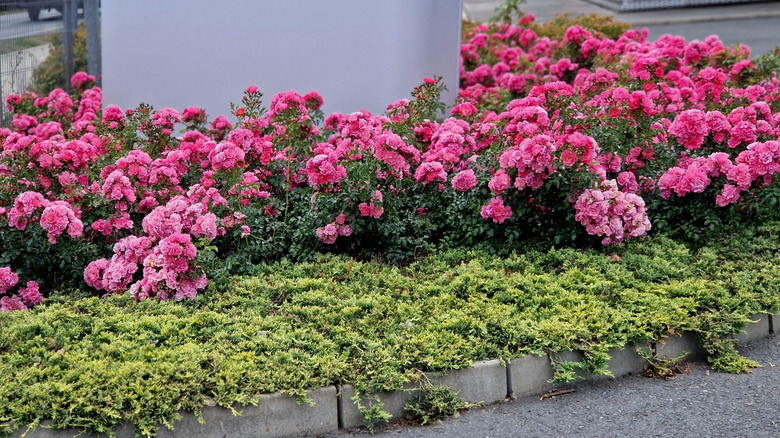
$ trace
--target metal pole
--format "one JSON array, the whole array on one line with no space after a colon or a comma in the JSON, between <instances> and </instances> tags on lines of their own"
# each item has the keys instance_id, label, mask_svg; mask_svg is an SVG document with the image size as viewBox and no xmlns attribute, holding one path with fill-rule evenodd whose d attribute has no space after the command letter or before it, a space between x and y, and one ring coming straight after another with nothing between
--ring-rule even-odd
<instances>
[{"instance_id":1,"label":"metal pole","mask_svg":"<svg viewBox=\"0 0 780 438\"><path fill-rule=\"evenodd\" d=\"M76 28L77 14L77 9L76 0L64 0L63 9L63 46L64 77L64 89L71 91L70 80L74 73L74 61L73 34Z\"/></svg>"},{"instance_id":2,"label":"metal pole","mask_svg":"<svg viewBox=\"0 0 780 438\"><path fill-rule=\"evenodd\" d=\"M0 106L1 104L0 111L0 126L3 126L4 122L5 122L4 117L6 111L5 98L6 97L2 89L3 65L2 67L2 58L0 55ZM0 23L4 22L4 17L0 17ZM1 27L4 23L0 25Z\"/></svg>"},{"instance_id":3,"label":"metal pole","mask_svg":"<svg viewBox=\"0 0 780 438\"><path fill-rule=\"evenodd\" d=\"M87 29L88 73L96 78L98 85L100 84L101 66L100 28L99 9L99 5L98 0L84 0L84 13Z\"/></svg>"}]
</instances>

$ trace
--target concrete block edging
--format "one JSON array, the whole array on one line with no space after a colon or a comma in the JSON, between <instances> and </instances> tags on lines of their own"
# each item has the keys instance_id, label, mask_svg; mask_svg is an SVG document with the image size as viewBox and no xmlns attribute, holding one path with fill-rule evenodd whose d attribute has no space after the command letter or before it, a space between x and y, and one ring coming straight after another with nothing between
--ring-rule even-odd
<instances>
[{"instance_id":1,"label":"concrete block edging","mask_svg":"<svg viewBox=\"0 0 780 438\"><path fill-rule=\"evenodd\" d=\"M217 407L204 406L202 413L205 424L200 424L194 414L182 412L182 418L173 424L174 430L158 427L157 436L162 438L227 436L236 437L283 437L331 433L365 425L363 416L352 400L356 390L350 385L333 385L306 392L315 405L298 404L295 398L280 393L264 394L256 406L236 406L243 415L235 417L230 410ZM449 386L467 403L491 404L510 398L521 398L576 385L576 382L554 385L548 382L554 377L549 357L528 355L512 359L503 364L498 359L475 362L471 367L446 372L426 374L432 383ZM682 360L698 360L704 351L691 333L684 333L680 336L673 336L653 344L639 346L653 348L657 357L677 358L684 351L691 353ZM643 371L645 362L636 352L636 346L631 344L622 349L611 350L607 367L615 378ZM768 336L777 332L780 325L780 314L770 315L753 315L744 333L735 336L738 343L742 344ZM376 398L384 404L383 409L397 419L406 415L402 407L420 387L418 383L409 383L402 391L377 393ZM20 429L11 434L12 438L24 437L29 438L104 437L108 435L88 434L76 429L51 429L45 423L33 430ZM133 436L133 428L127 424L115 428L116 436L122 438ZM568 361L581 361L581 352L561 352L562 359ZM603 379L607 377L580 374L586 380Z\"/></svg>"},{"instance_id":2,"label":"concrete block edging","mask_svg":"<svg viewBox=\"0 0 780 438\"><path fill-rule=\"evenodd\" d=\"M445 372L433 372L425 374L431 384L449 386L461 398L467 403L474 403L491 404L506 399L508 393L507 382L507 371L499 359L475 362L471 367ZM399 419L404 417L405 413L404 406L420 389L420 383L408 383L402 391L390 392L381 392L368 397L375 396L383 405L382 410L392 415L392 419ZM355 388L350 385L340 385L339 390L340 401L339 422L340 427L347 429L366 425L357 405L351 400L355 394ZM361 403L364 408L375 401L370 400Z\"/></svg>"}]
</instances>

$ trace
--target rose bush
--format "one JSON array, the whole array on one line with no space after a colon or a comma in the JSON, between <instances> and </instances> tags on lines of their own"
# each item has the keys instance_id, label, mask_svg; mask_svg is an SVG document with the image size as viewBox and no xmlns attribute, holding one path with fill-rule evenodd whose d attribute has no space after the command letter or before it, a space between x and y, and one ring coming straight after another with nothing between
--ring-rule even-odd
<instances>
[{"instance_id":1,"label":"rose bush","mask_svg":"<svg viewBox=\"0 0 780 438\"><path fill-rule=\"evenodd\" d=\"M155 110L145 104L133 110L102 105L100 90L84 72L73 77L74 95L56 89L45 97L29 93L9 96L6 103L15 116L9 128L1 129L0 198L0 266L5 266L2 310L35 306L43 293L63 286L132 294L134 298L191 299L210 282L224 285L228 274L250 272L254 263L277 259L304 260L317 251L335 251L400 261L436 247L467 248L481 243L496 252L523 241L549 245L608 245L647 235L650 230L695 240L729 222L774 216L780 191L772 179L780 164L780 81L755 67L745 46L726 47L715 37L690 42L668 35L651 42L643 30L628 30L616 39L573 25L558 40L537 36L530 16L515 24L474 25L462 39L459 100L445 117L439 78L427 78L405 99L389 105L386 113L322 114L319 94L280 93L265 108L259 88L251 85L233 111L233 122L221 115L210 122L201 108ZM19 278L31 283L11 294Z\"/></svg>"}]
</instances>

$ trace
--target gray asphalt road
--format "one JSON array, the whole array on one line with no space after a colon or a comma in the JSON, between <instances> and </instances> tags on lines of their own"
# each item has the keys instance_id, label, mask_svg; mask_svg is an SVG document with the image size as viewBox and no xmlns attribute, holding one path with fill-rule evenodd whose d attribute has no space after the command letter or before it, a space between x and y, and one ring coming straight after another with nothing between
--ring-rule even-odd
<instances>
[{"instance_id":1,"label":"gray asphalt road","mask_svg":"<svg viewBox=\"0 0 780 438\"><path fill-rule=\"evenodd\" d=\"M43 35L53 33L62 32L63 26L62 15L53 9L51 10L44 10L40 12L40 17L39 21L35 22L29 20L27 12L22 12L0 16L0 41L10 40L11 39L36 35Z\"/></svg>"},{"instance_id":2,"label":"gray asphalt road","mask_svg":"<svg viewBox=\"0 0 780 438\"><path fill-rule=\"evenodd\" d=\"M741 351L764 366L748 374L735 375L713 372L703 363L690 364L687 372L669 380L652 379L639 376L631 376L603 382L579 384L575 393L547 400L531 397L467 411L456 417L425 427L416 427L389 425L370 435L366 430L342 432L327 438L368 437L384 438L475 437L670 437L679 436L702 437L780 437L780 336L775 335L755 342Z\"/></svg>"}]
</instances>

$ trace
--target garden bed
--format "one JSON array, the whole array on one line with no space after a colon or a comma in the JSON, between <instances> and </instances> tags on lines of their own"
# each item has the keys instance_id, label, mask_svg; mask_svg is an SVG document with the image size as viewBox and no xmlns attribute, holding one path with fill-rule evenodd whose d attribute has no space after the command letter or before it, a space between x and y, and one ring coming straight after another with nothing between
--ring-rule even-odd
<instances>
[{"instance_id":1,"label":"garden bed","mask_svg":"<svg viewBox=\"0 0 780 438\"><path fill-rule=\"evenodd\" d=\"M389 105L386 113L322 114L320 94L280 93L265 106L259 88L250 85L231 115L210 120L202 109L102 108L102 91L82 72L71 79L75 93L10 96L7 105L15 114L10 128L0 130L0 372L11 377L0 384L2 431L42 423L105 432L120 423L133 424L139 434L152 434L184 412L200 412L204 404L225 407L257 402L261 394L282 393L306 400L307 390L346 384L366 403L378 392L398 390L423 373L466 368L483 359L508 360L527 355L548 356L557 382L604 371L610 350L693 332L714 369L738 372L756 364L736 353L733 338L753 315L778 311L778 214L780 155L780 56L774 53L751 62L745 47L725 47L714 37L691 43L669 35L650 43L645 32L590 16L541 26L524 16L517 24L468 25L463 38L459 104L443 113L440 78L425 78L410 97ZM383 418L380 404L363 410L367 418Z\"/></svg>"},{"instance_id":2,"label":"garden bed","mask_svg":"<svg viewBox=\"0 0 780 438\"><path fill-rule=\"evenodd\" d=\"M464 368L479 360L494 358L507 360L525 355L550 355L555 372L554 382L576 378L578 368L591 373L604 372L609 350L635 343L652 342L687 331L695 334L707 351L713 368L741 372L752 364L736 354L730 337L743 330L751 315L780 310L780 264L777 239L780 223L740 231L697 250L662 238L622 247L607 255L594 251L554 250L496 257L482 251L448 252L422 259L404 268L334 256L320 256L314 263L259 265L252 277L232 278L230 292L200 295L191 303L150 300L134 303L127 295L97 298L53 297L29 312L2 313L2 373L10 377L0 387L0 419L21 426L51 420L54 427L79 427L105 432L120 423L134 424L142 434L154 431L158 424L170 424L181 411L199 412L205 405L230 406L255 403L262 393L281 392L305 398L305 390L346 383L362 392L364 408L372 392L399 390L425 370L429 372ZM558 354L572 350L584 352L581 361L567 362Z\"/></svg>"}]
</instances>

